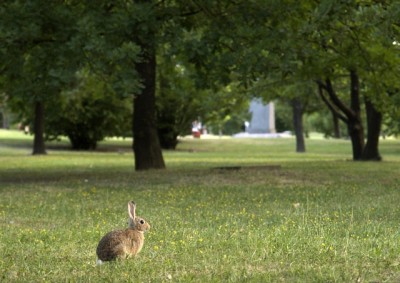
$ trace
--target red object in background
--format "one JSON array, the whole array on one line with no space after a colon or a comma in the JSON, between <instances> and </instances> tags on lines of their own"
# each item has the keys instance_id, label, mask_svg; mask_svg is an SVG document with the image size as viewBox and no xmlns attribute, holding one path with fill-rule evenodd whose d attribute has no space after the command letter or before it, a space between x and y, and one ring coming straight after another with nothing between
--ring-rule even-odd
<instances>
[{"instance_id":1,"label":"red object in background","mask_svg":"<svg viewBox=\"0 0 400 283\"><path fill-rule=\"evenodd\" d=\"M193 131L192 134L194 138L200 138L201 134L199 131Z\"/></svg>"}]
</instances>

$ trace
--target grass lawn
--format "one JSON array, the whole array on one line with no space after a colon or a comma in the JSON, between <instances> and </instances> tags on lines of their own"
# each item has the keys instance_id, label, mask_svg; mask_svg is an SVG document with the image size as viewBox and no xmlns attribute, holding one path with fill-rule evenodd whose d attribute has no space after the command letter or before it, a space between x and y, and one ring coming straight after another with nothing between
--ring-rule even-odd
<instances>
[{"instance_id":1,"label":"grass lawn","mask_svg":"<svg viewBox=\"0 0 400 283\"><path fill-rule=\"evenodd\" d=\"M352 162L350 141L313 139L306 141L307 153L294 154L294 139L183 139L177 150L163 152L168 169L143 172L135 172L129 140L111 140L101 143L97 152L75 152L66 150L67 142L50 143L47 156L30 156L32 138L21 133L0 130L0 282L290 282L400 282L400 140L381 140L382 162ZM111 229L127 227L127 203L131 199L138 204L138 214L150 222L152 229L147 233L144 248L137 258L96 266L95 250L99 239ZM224 166L242 166L236 170L216 169Z\"/></svg>"}]
</instances>

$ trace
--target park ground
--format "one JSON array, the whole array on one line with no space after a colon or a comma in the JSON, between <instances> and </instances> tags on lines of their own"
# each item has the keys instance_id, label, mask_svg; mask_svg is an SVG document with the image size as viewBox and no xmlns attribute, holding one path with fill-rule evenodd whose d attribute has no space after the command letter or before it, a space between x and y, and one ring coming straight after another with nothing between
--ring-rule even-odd
<instances>
[{"instance_id":1,"label":"park ground","mask_svg":"<svg viewBox=\"0 0 400 283\"><path fill-rule=\"evenodd\" d=\"M114 139L102 142L96 152L70 151L65 141L49 143L47 156L31 156L32 137L18 132L0 130L0 282L400 282L400 140L381 140L382 162L351 162L351 146L349 140L327 140L314 138L306 140L307 152L302 154L294 153L295 139L182 139L177 150L163 152L168 169L135 172L130 140ZM152 229L147 233L144 248L136 258L97 266L95 251L97 243L104 234L112 229L125 227L127 223L127 203L131 199L138 204L138 214L150 222Z\"/></svg>"}]
</instances>

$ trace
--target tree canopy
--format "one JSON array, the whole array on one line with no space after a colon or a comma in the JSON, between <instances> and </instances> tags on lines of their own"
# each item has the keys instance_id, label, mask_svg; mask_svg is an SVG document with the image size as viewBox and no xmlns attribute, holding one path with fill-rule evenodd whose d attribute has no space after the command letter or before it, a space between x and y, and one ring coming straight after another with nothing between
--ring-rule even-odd
<instances>
[{"instance_id":1,"label":"tree canopy","mask_svg":"<svg viewBox=\"0 0 400 283\"><path fill-rule=\"evenodd\" d=\"M154 1L150 0L92 1L50 1L42 0L25 3L13 0L5 0L0 5L0 87L10 105L34 121L35 141L34 153L45 153L43 136L63 134L73 137L65 131L55 132L44 128L48 120L59 125L73 124L75 128L83 128L78 120L84 120L91 127L90 119L109 122L97 124L104 130L84 131L96 142L108 134L117 134L108 123L125 126L127 99L131 100L130 120L136 169L165 168L160 146L174 148L178 136L191 119L202 116L217 124L229 118L234 108L240 109L249 97L263 96L269 99L279 99L291 103L299 121L304 111L311 111L317 94L331 112L334 118L342 120L347 125L353 148L353 160L379 159L378 142L382 122L393 130L398 126L400 58L399 54L400 4L396 1L336 1L330 0L310 1L276 0L232 1ZM83 110L78 119L61 120L55 109L67 109L72 104ZM85 72L86 85L82 86L82 76ZM297 138L304 134L296 131ZM82 104L83 96L88 102Z\"/></svg>"}]
</instances>

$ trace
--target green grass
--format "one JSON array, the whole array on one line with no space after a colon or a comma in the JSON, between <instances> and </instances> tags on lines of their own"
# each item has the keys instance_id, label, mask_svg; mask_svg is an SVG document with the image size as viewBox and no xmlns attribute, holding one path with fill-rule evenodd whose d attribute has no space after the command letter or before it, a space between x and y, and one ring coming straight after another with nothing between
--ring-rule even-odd
<instances>
[{"instance_id":1,"label":"green grass","mask_svg":"<svg viewBox=\"0 0 400 283\"><path fill-rule=\"evenodd\" d=\"M99 152L75 152L65 150L66 141L50 143L48 156L30 156L31 137L15 132L0 131L0 282L289 282L400 282L400 141L388 140L380 142L384 162L351 162L350 141L312 139L306 141L307 154L295 154L293 139L231 139L199 140L183 139L177 151L165 151L164 155L168 169L134 173L130 140L112 140L101 143ZM150 222L152 229L146 236L145 247L135 259L95 266L95 250L98 241L107 231L127 226L127 200L137 201L139 214ZM241 170L218 170L222 166L242 166Z\"/></svg>"}]
</instances>

